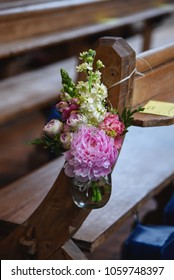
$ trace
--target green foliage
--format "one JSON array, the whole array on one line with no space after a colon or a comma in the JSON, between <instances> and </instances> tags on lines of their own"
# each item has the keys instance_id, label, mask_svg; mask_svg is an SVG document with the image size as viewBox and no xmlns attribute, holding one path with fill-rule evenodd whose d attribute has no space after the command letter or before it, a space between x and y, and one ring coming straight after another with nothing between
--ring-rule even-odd
<instances>
[{"instance_id":1,"label":"green foliage","mask_svg":"<svg viewBox=\"0 0 174 280\"><path fill-rule=\"evenodd\" d=\"M124 108L123 113L122 111L121 119L125 126L125 130L126 129L133 124L133 119L134 121L133 115L136 113L144 110L144 108L140 107L138 107L138 108L132 111L131 112L130 108L126 109L128 108Z\"/></svg>"},{"instance_id":2,"label":"green foliage","mask_svg":"<svg viewBox=\"0 0 174 280\"><path fill-rule=\"evenodd\" d=\"M37 145L39 145L46 149L49 149L50 152L56 156L58 156L62 154L63 150L59 137L59 135L55 135L54 137L51 137L45 134L40 138L34 139L34 140L30 142L30 144Z\"/></svg>"}]
</instances>

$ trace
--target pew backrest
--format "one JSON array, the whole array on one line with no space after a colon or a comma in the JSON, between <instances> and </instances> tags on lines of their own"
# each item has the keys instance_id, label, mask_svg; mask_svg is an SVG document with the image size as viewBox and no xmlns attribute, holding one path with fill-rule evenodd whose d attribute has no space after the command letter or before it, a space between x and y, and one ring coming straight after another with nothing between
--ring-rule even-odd
<instances>
[{"instance_id":1,"label":"pew backrest","mask_svg":"<svg viewBox=\"0 0 174 280\"><path fill-rule=\"evenodd\" d=\"M148 100L153 100L174 103L174 90L173 92L174 84L174 41L173 43L154 49L148 51L141 54L137 56L136 63L136 68L140 75L138 74L135 76L133 93L132 106L133 108L139 105L145 105ZM174 123L174 117L170 116L168 117L157 115L137 113L135 116L135 125L146 126L169 125Z\"/></svg>"}]
</instances>

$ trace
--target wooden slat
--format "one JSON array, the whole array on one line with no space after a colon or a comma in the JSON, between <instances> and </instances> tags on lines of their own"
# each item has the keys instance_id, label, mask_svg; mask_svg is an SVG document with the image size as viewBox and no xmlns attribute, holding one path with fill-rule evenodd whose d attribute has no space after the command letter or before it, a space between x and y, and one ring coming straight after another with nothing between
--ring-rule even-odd
<instances>
[{"instance_id":1,"label":"wooden slat","mask_svg":"<svg viewBox=\"0 0 174 280\"><path fill-rule=\"evenodd\" d=\"M72 4L72 0L63 0L59 1L51 0L53 1L47 0L14 0L9 0L3 1L5 0L0 0L0 9L5 9L9 8L22 7L28 6L41 4L43 6L44 4L44 6L49 4L50 7L51 2L56 2L55 5L56 7L69 6L73 4L73 5L78 5L84 2L86 2L87 3L101 1L99 0L73 0L73 2Z\"/></svg>"},{"instance_id":2,"label":"wooden slat","mask_svg":"<svg viewBox=\"0 0 174 280\"><path fill-rule=\"evenodd\" d=\"M0 48L0 58L6 58L10 56L23 53L30 50L30 51L39 48L47 47L52 45L59 44L65 42L69 42L76 39L88 37L94 35L98 34L98 38L102 32L108 32L120 28L124 26L134 24L143 21L157 18L174 12L174 6L167 6L140 12L136 14L133 11L132 15L125 15L121 17L111 18L107 17L105 22L85 24L80 25L73 28L72 23L69 28L65 30L60 30L58 31L54 30L46 34L39 34L35 36L28 38L19 38L15 40L8 42L2 41Z\"/></svg>"},{"instance_id":3,"label":"wooden slat","mask_svg":"<svg viewBox=\"0 0 174 280\"><path fill-rule=\"evenodd\" d=\"M134 125L144 127L160 126L165 125L172 125L174 122L174 121L173 117L169 117L158 115L138 113L137 113L135 114L134 115ZM169 93L169 98L167 98L168 94L167 92L163 95L159 95L157 101L161 101L174 103L174 98L172 97L171 99L171 93Z\"/></svg>"},{"instance_id":4,"label":"wooden slat","mask_svg":"<svg viewBox=\"0 0 174 280\"><path fill-rule=\"evenodd\" d=\"M14 223L19 224L23 223L31 214L31 213L35 211L38 206L47 194L56 179L57 174L59 173L63 165L64 161L63 157L46 165L34 172L30 174L22 179L17 180L17 181L0 190L0 211L1 219L7 221ZM8 205L12 205L9 208Z\"/></svg>"},{"instance_id":5,"label":"wooden slat","mask_svg":"<svg viewBox=\"0 0 174 280\"><path fill-rule=\"evenodd\" d=\"M173 62L171 59L171 62L166 64L161 67L154 69L143 77L136 79L135 82L133 96L133 106L135 106L146 103L148 100L153 99L157 99L158 101L158 96L165 95L166 92L166 101L172 101L174 98L174 94L173 90L174 82L173 76L174 70L174 55L173 57ZM173 51L174 49L174 44L173 46Z\"/></svg>"},{"instance_id":6,"label":"wooden slat","mask_svg":"<svg viewBox=\"0 0 174 280\"><path fill-rule=\"evenodd\" d=\"M136 61L136 65L137 71L141 72L142 73L150 72L157 67L159 67L159 66L167 63L173 60L174 52L174 43L172 42L173 43L166 44L157 48L151 49L147 51L140 53L137 57Z\"/></svg>"},{"instance_id":7,"label":"wooden slat","mask_svg":"<svg viewBox=\"0 0 174 280\"><path fill-rule=\"evenodd\" d=\"M68 259L77 260L85 260L87 259L85 255L77 246L72 240L70 240L66 242L62 247L62 248Z\"/></svg>"},{"instance_id":8,"label":"wooden slat","mask_svg":"<svg viewBox=\"0 0 174 280\"><path fill-rule=\"evenodd\" d=\"M145 76L136 76L134 83L133 95L132 106L135 107L146 104L149 100L153 100L169 102L174 103L174 81L173 77L174 69L174 43L167 45L162 47L158 49L151 50L139 55L137 59L136 67L139 72ZM141 126L149 126L168 125L174 123L174 117L170 117L151 115L149 114L139 113L135 115L135 119L134 124Z\"/></svg>"}]
</instances>

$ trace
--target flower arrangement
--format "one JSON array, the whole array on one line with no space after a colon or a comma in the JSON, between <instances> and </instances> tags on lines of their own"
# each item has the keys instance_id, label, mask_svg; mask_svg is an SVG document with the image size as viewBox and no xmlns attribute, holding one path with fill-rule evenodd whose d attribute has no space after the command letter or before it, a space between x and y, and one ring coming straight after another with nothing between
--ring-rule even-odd
<instances>
[{"instance_id":1,"label":"flower arrangement","mask_svg":"<svg viewBox=\"0 0 174 280\"><path fill-rule=\"evenodd\" d=\"M34 144L39 144L49 149L56 154L64 153L65 157L65 161L64 170L66 175L73 178L77 181L80 190L89 190L85 187L88 182L93 182L92 201L101 201L102 195L98 188L99 185L106 184L106 176L111 173L122 145L124 136L128 128L132 123L134 113L143 109L139 108L131 112L130 109L125 108L121 116L119 116L117 109L113 109L111 105L108 101L108 92L106 87L102 82L100 69L104 67L103 63L98 59L94 66L96 52L90 49L89 51L81 53L79 58L83 62L76 68L77 72L83 72L86 77L85 81L79 81L75 84L64 69L61 68L62 88L58 97L59 99L56 105L57 114L57 118L50 121L44 126L42 137L31 142Z\"/></svg>"}]
</instances>

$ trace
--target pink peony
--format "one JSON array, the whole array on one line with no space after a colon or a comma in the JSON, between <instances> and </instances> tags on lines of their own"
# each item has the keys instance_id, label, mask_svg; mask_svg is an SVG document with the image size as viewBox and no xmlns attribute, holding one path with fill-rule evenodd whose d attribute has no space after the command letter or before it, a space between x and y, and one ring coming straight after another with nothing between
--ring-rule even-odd
<instances>
[{"instance_id":1,"label":"pink peony","mask_svg":"<svg viewBox=\"0 0 174 280\"><path fill-rule=\"evenodd\" d=\"M108 135L112 137L116 137L121 135L124 132L125 128L124 123L119 120L119 116L114 114L108 113L107 113L104 119L99 126L99 128L105 130Z\"/></svg>"},{"instance_id":2,"label":"pink peony","mask_svg":"<svg viewBox=\"0 0 174 280\"><path fill-rule=\"evenodd\" d=\"M85 182L89 180L98 180L102 176L108 175L112 171L112 167L116 161L118 155L118 151L114 144L114 139L110 137L106 134L104 130L101 130L95 127L90 127L82 126L79 131L73 134L73 138L71 144L70 150L65 153L65 158L66 162L65 165L65 174L70 177L74 177L80 181Z\"/></svg>"}]
</instances>

